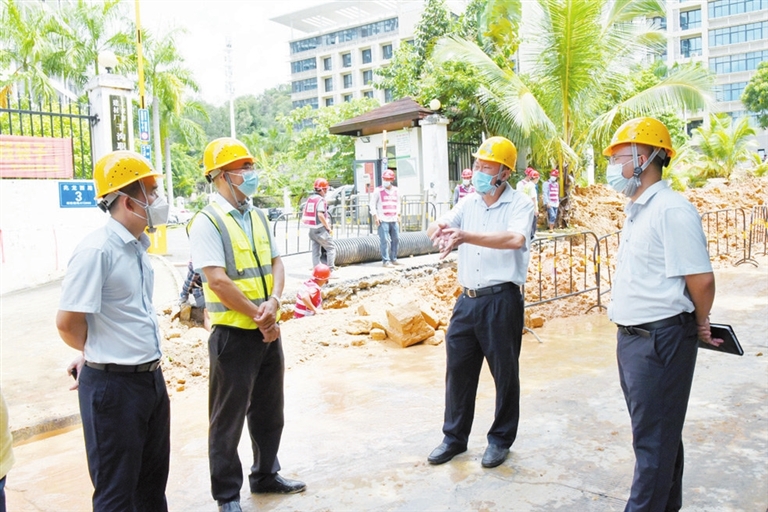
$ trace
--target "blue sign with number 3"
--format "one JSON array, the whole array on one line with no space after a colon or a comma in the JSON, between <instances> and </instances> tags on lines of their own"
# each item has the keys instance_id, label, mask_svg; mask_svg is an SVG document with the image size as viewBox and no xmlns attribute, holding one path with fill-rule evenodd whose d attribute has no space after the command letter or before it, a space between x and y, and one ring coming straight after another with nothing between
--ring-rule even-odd
<instances>
[{"instance_id":1,"label":"blue sign with number 3","mask_svg":"<svg viewBox=\"0 0 768 512\"><path fill-rule=\"evenodd\" d=\"M63 181L59 183L60 208L78 208L93 207L97 206L97 201L95 195L95 188L92 181Z\"/></svg>"}]
</instances>

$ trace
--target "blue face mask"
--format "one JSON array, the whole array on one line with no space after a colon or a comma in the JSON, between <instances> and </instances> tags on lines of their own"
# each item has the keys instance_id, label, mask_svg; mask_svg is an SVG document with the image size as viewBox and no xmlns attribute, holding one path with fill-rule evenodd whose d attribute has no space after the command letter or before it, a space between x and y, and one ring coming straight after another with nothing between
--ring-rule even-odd
<instances>
[{"instance_id":1,"label":"blue face mask","mask_svg":"<svg viewBox=\"0 0 768 512\"><path fill-rule=\"evenodd\" d=\"M242 183L235 186L247 197L254 196L258 188L259 182L259 175L254 171L248 171L241 174L243 181Z\"/></svg>"},{"instance_id":2,"label":"blue face mask","mask_svg":"<svg viewBox=\"0 0 768 512\"><path fill-rule=\"evenodd\" d=\"M490 192L494 189L493 180L498 178L498 175L494 176L489 175L479 171L473 173L472 182L476 192L481 195L484 195Z\"/></svg>"},{"instance_id":3,"label":"blue face mask","mask_svg":"<svg viewBox=\"0 0 768 512\"><path fill-rule=\"evenodd\" d=\"M608 183L611 188L618 192L623 193L634 178L628 179L623 176L623 164L609 164L606 169L606 178Z\"/></svg>"}]
</instances>

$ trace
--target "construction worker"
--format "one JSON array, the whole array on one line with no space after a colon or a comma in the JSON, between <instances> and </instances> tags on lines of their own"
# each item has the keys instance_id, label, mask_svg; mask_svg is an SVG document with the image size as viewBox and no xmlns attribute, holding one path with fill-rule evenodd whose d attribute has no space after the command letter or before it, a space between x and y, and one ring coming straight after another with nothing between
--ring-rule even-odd
<instances>
[{"instance_id":1,"label":"construction worker","mask_svg":"<svg viewBox=\"0 0 768 512\"><path fill-rule=\"evenodd\" d=\"M151 242L144 232L146 227L151 232L167 222L169 207L164 197L158 193L158 182L163 178L143 156L130 151L114 151L99 159L94 166L95 189L100 208L111 215L105 226L87 235L75 250L69 262L63 283L56 325L63 342L83 353L68 369L76 381L89 470L94 489L92 503L94 511L133 510L167 511L165 492L169 468L170 442L170 405L164 377L160 367L161 341L157 313L153 305L154 273L147 252Z\"/></svg>"},{"instance_id":2,"label":"construction worker","mask_svg":"<svg viewBox=\"0 0 768 512\"><path fill-rule=\"evenodd\" d=\"M653 118L643 117L628 121L619 127L603 154L611 159L606 174L609 185L630 199L625 208L627 219L622 230L608 313L610 319L617 324L617 354L620 382L630 416L636 461L631 491L625 512L681 510L682 505L683 444L682 433L697 356L697 339L718 346L722 341L711 337L709 315L715 294L715 280L707 250L707 242L698 212L692 204L662 181L662 170L676 154L666 125Z\"/></svg>"},{"instance_id":3,"label":"construction worker","mask_svg":"<svg viewBox=\"0 0 768 512\"><path fill-rule=\"evenodd\" d=\"M530 230L534 212L533 204L528 198L512 189L507 182L515 166L518 153L513 143L504 137L491 137L484 142L475 154L473 181L476 193L459 202L453 209L428 227L428 234L439 248L442 258L458 247L458 278L463 290L455 304L446 337L446 393L442 443L429 454L428 463L435 465L445 463L466 450L474 414L476 393L483 360L487 361L496 386L495 419L487 435L488 445L482 459L482 466L490 469L504 463L517 434L519 418L519 359L523 328L523 299L520 288L525 282L530 255Z\"/></svg>"},{"instance_id":4,"label":"construction worker","mask_svg":"<svg viewBox=\"0 0 768 512\"><path fill-rule=\"evenodd\" d=\"M322 251L326 252L326 263L331 269L335 268L335 244L332 237L333 233L330 225L327 204L325 199L329 186L328 181L324 178L317 178L314 183L314 192L306 202L302 213L301 222L309 228L309 237L311 242L313 267L321 263Z\"/></svg>"},{"instance_id":5,"label":"construction worker","mask_svg":"<svg viewBox=\"0 0 768 512\"><path fill-rule=\"evenodd\" d=\"M279 475L280 465L277 458L284 422L284 361L278 316L285 279L284 265L263 213L252 206L250 198L258 187L258 175L253 167L253 158L246 146L235 138L223 137L208 143L203 156L205 178L216 187L209 204L190 221L188 228L193 264L203 279L204 294L212 328L209 338L209 459L212 495L223 512L241 512L239 500L243 479L243 472L237 449L246 418L251 441L253 460L249 477L251 493L294 493L306 490L303 482L286 479Z\"/></svg>"},{"instance_id":6,"label":"construction worker","mask_svg":"<svg viewBox=\"0 0 768 512\"><path fill-rule=\"evenodd\" d=\"M294 317L297 318L319 314L322 310L322 294L321 287L327 283L330 277L331 271L327 265L319 264L314 267L311 278L304 282L297 292L296 301L294 311Z\"/></svg>"},{"instance_id":7,"label":"construction worker","mask_svg":"<svg viewBox=\"0 0 768 512\"><path fill-rule=\"evenodd\" d=\"M471 184L472 174L473 174L471 169L464 169L461 174L462 178L462 182L455 187L451 205L455 206L458 202L461 199L465 196L473 192L474 192L474 188Z\"/></svg>"},{"instance_id":8,"label":"construction worker","mask_svg":"<svg viewBox=\"0 0 768 512\"><path fill-rule=\"evenodd\" d=\"M559 204L559 185L558 181L559 173L557 167L550 172L549 180L543 184L542 197L547 213L548 226L550 231L554 230Z\"/></svg>"},{"instance_id":9,"label":"construction worker","mask_svg":"<svg viewBox=\"0 0 768 512\"><path fill-rule=\"evenodd\" d=\"M383 266L388 267L398 264L397 258L399 239L399 224L401 203L397 187L393 184L395 180L395 173L393 169L387 169L382 176L382 186L376 188L371 195L370 210L378 230Z\"/></svg>"},{"instance_id":10,"label":"construction worker","mask_svg":"<svg viewBox=\"0 0 768 512\"><path fill-rule=\"evenodd\" d=\"M524 194L531 199L534 206L534 217L531 236L534 237L537 230L539 212L538 201L537 184L539 180L539 173L531 167L528 167L525 172L525 177L516 185L516 190Z\"/></svg>"}]
</instances>

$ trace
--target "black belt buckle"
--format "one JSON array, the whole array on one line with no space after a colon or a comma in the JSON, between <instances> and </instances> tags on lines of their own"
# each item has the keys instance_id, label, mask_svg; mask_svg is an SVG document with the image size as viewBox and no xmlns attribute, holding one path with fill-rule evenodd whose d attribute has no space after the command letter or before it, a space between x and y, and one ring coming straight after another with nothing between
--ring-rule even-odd
<instances>
[{"instance_id":1,"label":"black belt buckle","mask_svg":"<svg viewBox=\"0 0 768 512\"><path fill-rule=\"evenodd\" d=\"M473 289L465 289L465 293L468 297L473 298L477 298L477 291Z\"/></svg>"}]
</instances>

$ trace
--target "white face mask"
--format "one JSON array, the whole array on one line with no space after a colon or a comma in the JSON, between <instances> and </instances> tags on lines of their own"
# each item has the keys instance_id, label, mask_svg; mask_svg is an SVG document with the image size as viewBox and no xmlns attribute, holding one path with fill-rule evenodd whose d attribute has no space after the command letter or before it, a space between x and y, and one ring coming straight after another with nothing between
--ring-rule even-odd
<instances>
[{"instance_id":1,"label":"white face mask","mask_svg":"<svg viewBox=\"0 0 768 512\"><path fill-rule=\"evenodd\" d=\"M464 179L463 181L463 185L465 186L469 186L470 182L470 180L468 179Z\"/></svg>"},{"instance_id":2,"label":"white face mask","mask_svg":"<svg viewBox=\"0 0 768 512\"><path fill-rule=\"evenodd\" d=\"M150 204L146 203L121 192L117 194L124 195L142 207L145 211L144 217L132 211L131 213L147 221L147 228L150 233L154 233L159 225L167 224L169 209L169 204L164 196L159 196ZM149 197L142 183L141 187L146 197Z\"/></svg>"},{"instance_id":3,"label":"white face mask","mask_svg":"<svg viewBox=\"0 0 768 512\"><path fill-rule=\"evenodd\" d=\"M383 185L385 188L389 188L391 187L393 182L389 181L385 181L384 180Z\"/></svg>"}]
</instances>

